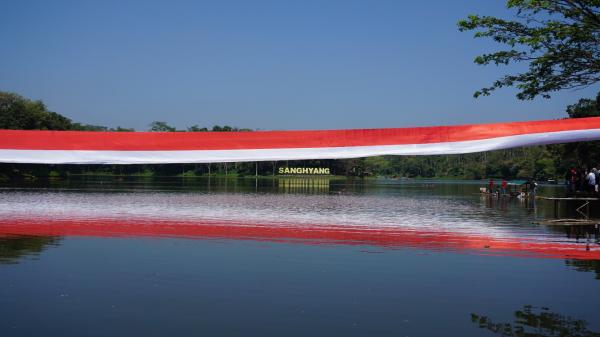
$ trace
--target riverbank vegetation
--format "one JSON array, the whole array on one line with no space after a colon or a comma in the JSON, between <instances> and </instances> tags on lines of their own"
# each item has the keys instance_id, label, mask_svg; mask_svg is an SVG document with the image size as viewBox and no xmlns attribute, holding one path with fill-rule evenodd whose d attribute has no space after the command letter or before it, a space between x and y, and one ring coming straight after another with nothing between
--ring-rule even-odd
<instances>
[{"instance_id":1,"label":"riverbank vegetation","mask_svg":"<svg viewBox=\"0 0 600 337\"><path fill-rule=\"evenodd\" d=\"M278 167L322 167L329 168L332 175L349 176L378 176L423 178L482 179L492 177L511 179L524 178L533 178L541 180L562 178L569 167L593 167L600 166L600 142L586 142L555 145L530 147L460 155L420 156L390 156L340 160L317 160L246 163L180 164L156 165L43 165L21 164L0 164L0 180L36 179L42 177L67 177L71 175L140 176L171 176L192 177L210 175L247 176L272 176L278 174ZM77 123L58 113L49 111L41 101L33 101L13 93L0 92L0 129L23 129L93 131L135 131L131 128L117 127L113 128L101 126ZM174 132L213 132L244 131L251 132L252 130L226 126L201 127L194 125L181 131L165 122L155 121L149 125L149 131ZM597 99L584 99L566 108L568 118L600 116L600 95Z\"/></svg>"}]
</instances>

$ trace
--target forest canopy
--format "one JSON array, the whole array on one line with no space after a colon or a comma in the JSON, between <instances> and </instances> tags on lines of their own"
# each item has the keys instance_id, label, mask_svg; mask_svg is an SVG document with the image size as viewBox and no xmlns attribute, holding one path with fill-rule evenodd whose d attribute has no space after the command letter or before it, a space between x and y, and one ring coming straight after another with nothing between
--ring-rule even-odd
<instances>
[{"instance_id":1,"label":"forest canopy","mask_svg":"<svg viewBox=\"0 0 600 337\"><path fill-rule=\"evenodd\" d=\"M474 96L487 95L499 88L513 86L518 89L517 98L522 99L532 99L538 96L549 98L551 93L566 89L576 89L588 87L600 82L600 0L508 0L505 6L516 14L509 19L490 16L471 15L457 23L460 31L474 31L474 38L488 38L504 47L498 51L477 56L474 61L480 65L508 65L512 63L522 63L528 66L526 71L507 75L493 82L491 86L485 87L475 92Z\"/></svg>"}]
</instances>

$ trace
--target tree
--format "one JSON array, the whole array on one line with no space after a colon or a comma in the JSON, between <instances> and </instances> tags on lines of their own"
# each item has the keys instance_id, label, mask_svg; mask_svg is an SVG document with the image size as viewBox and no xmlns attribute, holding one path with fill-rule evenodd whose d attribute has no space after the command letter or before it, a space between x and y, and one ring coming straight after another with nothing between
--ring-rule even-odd
<instances>
[{"instance_id":1,"label":"tree","mask_svg":"<svg viewBox=\"0 0 600 337\"><path fill-rule=\"evenodd\" d=\"M392 166L390 160L387 158L379 156L375 157L371 157L365 158L364 163L364 171L369 174L374 175L389 175L393 174Z\"/></svg>"},{"instance_id":2,"label":"tree","mask_svg":"<svg viewBox=\"0 0 600 337\"><path fill-rule=\"evenodd\" d=\"M71 130L84 131L109 131L108 127L95 125L88 124L74 123L73 122Z\"/></svg>"},{"instance_id":3,"label":"tree","mask_svg":"<svg viewBox=\"0 0 600 337\"><path fill-rule=\"evenodd\" d=\"M14 93L4 92L0 92L0 129L15 129L30 130L34 129L43 130L68 130L72 128L72 123L70 119L55 112L48 111L43 102L39 100L33 101Z\"/></svg>"},{"instance_id":4,"label":"tree","mask_svg":"<svg viewBox=\"0 0 600 337\"><path fill-rule=\"evenodd\" d=\"M187 131L192 132L205 132L209 130L205 127L200 127L196 124L188 128Z\"/></svg>"},{"instance_id":5,"label":"tree","mask_svg":"<svg viewBox=\"0 0 600 337\"><path fill-rule=\"evenodd\" d=\"M136 130L133 128L126 128L119 126L115 127L117 128L110 128L109 131L120 132L133 132Z\"/></svg>"},{"instance_id":6,"label":"tree","mask_svg":"<svg viewBox=\"0 0 600 337\"><path fill-rule=\"evenodd\" d=\"M600 166L600 141L590 141L586 142L580 142L552 145L548 147L559 149L560 157L559 156L560 164L559 170L564 171L572 167L585 167L589 169ZM576 103L568 106L566 110L570 118L596 117L600 115L600 109L598 100L588 99L581 99Z\"/></svg>"},{"instance_id":7,"label":"tree","mask_svg":"<svg viewBox=\"0 0 600 337\"><path fill-rule=\"evenodd\" d=\"M169 125L165 122L161 121L155 121L150 124L150 131L157 132L172 132L176 131L176 128Z\"/></svg>"},{"instance_id":8,"label":"tree","mask_svg":"<svg viewBox=\"0 0 600 337\"><path fill-rule=\"evenodd\" d=\"M212 131L217 132L224 132L239 131L238 128L233 127L226 125L222 126L217 125L213 126Z\"/></svg>"},{"instance_id":9,"label":"tree","mask_svg":"<svg viewBox=\"0 0 600 337\"><path fill-rule=\"evenodd\" d=\"M493 53L480 55L475 58L475 63L482 65L494 64L499 65L507 65L511 63L528 63L528 70L514 75L507 75L497 80L490 86L475 92L473 96L488 95L494 90L507 86L515 86L519 91L516 96L522 100L534 98L538 96L549 98L551 92L567 89L582 88L598 83L600 79L600 0L507 0L507 8L516 10L516 20L509 20L488 16L471 15L457 23L460 31L475 31L474 38L490 38L508 48Z\"/></svg>"},{"instance_id":10,"label":"tree","mask_svg":"<svg viewBox=\"0 0 600 337\"><path fill-rule=\"evenodd\" d=\"M570 118L596 117L600 115L600 108L598 100L586 99L581 99L576 103L568 106L566 110ZM598 97L600 99L600 93Z\"/></svg>"}]
</instances>

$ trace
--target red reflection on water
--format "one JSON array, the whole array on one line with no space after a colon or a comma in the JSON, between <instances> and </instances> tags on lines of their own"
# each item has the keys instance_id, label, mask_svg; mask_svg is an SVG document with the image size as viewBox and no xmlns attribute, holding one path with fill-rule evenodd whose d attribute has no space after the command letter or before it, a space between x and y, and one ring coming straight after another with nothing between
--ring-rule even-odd
<instances>
[{"instance_id":1,"label":"red reflection on water","mask_svg":"<svg viewBox=\"0 0 600 337\"><path fill-rule=\"evenodd\" d=\"M13 218L0 220L0 237L20 235L41 236L79 236L112 237L144 236L159 237L214 238L263 240L277 242L300 242L307 244L373 245L390 248L412 247L426 249L476 252L478 254L595 260L600 258L600 246L590 246L582 243L564 242L537 241L520 238L496 238L487 236L443 231L423 231L401 228L385 228L344 225L315 225L280 223L263 224L220 221L188 221L145 219L57 219L35 218Z\"/></svg>"}]
</instances>

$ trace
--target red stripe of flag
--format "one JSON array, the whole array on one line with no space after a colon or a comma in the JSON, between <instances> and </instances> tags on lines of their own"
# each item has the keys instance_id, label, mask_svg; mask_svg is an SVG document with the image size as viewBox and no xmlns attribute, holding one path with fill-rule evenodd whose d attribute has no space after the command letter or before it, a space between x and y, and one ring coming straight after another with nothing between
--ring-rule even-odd
<instances>
[{"instance_id":1,"label":"red stripe of flag","mask_svg":"<svg viewBox=\"0 0 600 337\"><path fill-rule=\"evenodd\" d=\"M282 148L313 148L336 147L391 145L440 143L486 139L518 135L592 129L600 129L600 117L587 118L522 122L466 125L405 128L299 131L216 132L105 132L14 130L0 130L0 149L25 150L102 150L125 151L197 150L273 149Z\"/></svg>"},{"instance_id":2,"label":"red stripe of flag","mask_svg":"<svg viewBox=\"0 0 600 337\"><path fill-rule=\"evenodd\" d=\"M554 258L566 258L592 260L600 258L600 251L597 247L589 248L585 244L556 242L530 241L518 238L496 238L488 236L439 231L425 231L394 228L380 228L336 225L262 224L209 221L199 222L170 220L100 219L87 220L67 219L21 219L0 220L0 238L18 235L45 236L74 236L115 237L132 236L204 238L245 239L279 242L293 242L300 239L303 244L325 244L370 245L393 248L407 247L439 250L473 251L486 254Z\"/></svg>"}]
</instances>

